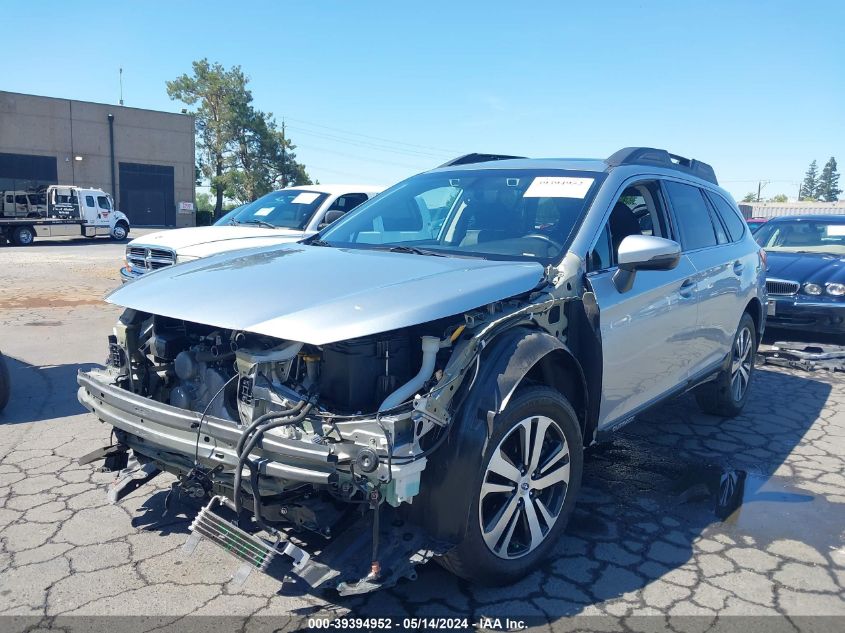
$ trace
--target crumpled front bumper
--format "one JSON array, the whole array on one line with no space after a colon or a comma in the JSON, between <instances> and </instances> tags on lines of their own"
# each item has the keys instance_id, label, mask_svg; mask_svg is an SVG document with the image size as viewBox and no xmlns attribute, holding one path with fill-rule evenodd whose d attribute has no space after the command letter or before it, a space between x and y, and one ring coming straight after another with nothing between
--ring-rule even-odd
<instances>
[{"instance_id":1,"label":"crumpled front bumper","mask_svg":"<svg viewBox=\"0 0 845 633\"><path fill-rule=\"evenodd\" d=\"M241 583L251 567L277 578L293 573L315 589L334 588L342 595L360 594L395 585L402 578L416 578L415 567L447 551L453 544L433 539L420 527L407 521L385 502L379 507L384 519L375 523L370 513L351 512L345 515L331 537L306 550L293 543L281 533L275 544L241 530L236 522L210 511L223 498L216 495L191 523L192 536L183 549L188 554L202 537L246 563L234 574ZM122 431L120 442L166 469L177 471L193 463L200 414L157 402L122 389L114 384L109 373L103 370L78 372L78 400L102 421ZM338 477L335 469L336 457L327 446L275 436L267 432L251 456L260 466L263 490L267 477L288 481L332 484ZM213 468L222 464L225 472L236 469L235 446L243 431L236 422L205 416L199 436L199 461L204 467ZM378 530L378 565L371 559L374 529Z\"/></svg>"},{"instance_id":2,"label":"crumpled front bumper","mask_svg":"<svg viewBox=\"0 0 845 633\"><path fill-rule=\"evenodd\" d=\"M113 384L108 373L100 370L78 372L78 401L102 421L126 433L125 443L136 452L176 468L187 459L192 463L199 438L198 458L201 465L213 468L223 464L223 472L233 472L237 466L236 446L243 430L236 422L206 415L199 429L201 414L155 401L128 391ZM292 481L316 484L330 484L338 478L335 467L337 458L328 446L309 442L284 438L268 433L260 440L251 458L258 461L261 475L283 481ZM168 455L174 455L173 462L168 462Z\"/></svg>"}]
</instances>

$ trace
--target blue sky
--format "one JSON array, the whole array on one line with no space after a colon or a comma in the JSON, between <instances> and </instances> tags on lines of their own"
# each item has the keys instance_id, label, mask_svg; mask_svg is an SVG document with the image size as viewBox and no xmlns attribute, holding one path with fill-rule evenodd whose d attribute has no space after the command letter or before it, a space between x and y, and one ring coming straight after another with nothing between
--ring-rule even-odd
<instances>
[{"instance_id":1,"label":"blue sky","mask_svg":"<svg viewBox=\"0 0 845 633\"><path fill-rule=\"evenodd\" d=\"M282 117L310 174L324 182L391 183L463 153L479 151L538 156L606 156L624 145L656 146L712 163L722 184L738 198L757 187L757 180L771 180L762 193L796 195L799 182L811 159L823 164L832 154L845 163L845 2L608 1L604 2L364 2L44 2L4 0L0 15L4 28L4 52L0 57L0 89L110 103L118 101L118 68L123 66L125 105L176 111L183 106L166 97L165 81L189 70L192 60L205 57L228 66L240 64L249 76L256 106Z\"/></svg>"}]
</instances>

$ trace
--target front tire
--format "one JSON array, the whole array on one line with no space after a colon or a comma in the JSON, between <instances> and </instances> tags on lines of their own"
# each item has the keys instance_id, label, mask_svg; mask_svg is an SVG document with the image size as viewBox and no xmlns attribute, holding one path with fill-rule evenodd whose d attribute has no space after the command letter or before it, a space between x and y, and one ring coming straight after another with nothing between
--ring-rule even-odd
<instances>
[{"instance_id":1,"label":"front tire","mask_svg":"<svg viewBox=\"0 0 845 633\"><path fill-rule=\"evenodd\" d=\"M472 503L460 543L438 561L454 574L479 584L494 585L508 584L526 575L541 563L568 522L580 487L583 465L583 445L579 421L571 405L558 391L545 387L534 387L518 391L497 419L493 435L486 444L487 450L479 458L478 472L474 480L463 484L472 486Z\"/></svg>"},{"instance_id":2,"label":"front tire","mask_svg":"<svg viewBox=\"0 0 845 633\"><path fill-rule=\"evenodd\" d=\"M748 313L744 313L740 321L733 343L728 366L724 369L714 381L698 387L695 393L697 403L703 412L724 417L735 417L741 413L748 398L754 367L757 344L756 328L753 320Z\"/></svg>"},{"instance_id":3,"label":"front tire","mask_svg":"<svg viewBox=\"0 0 845 633\"><path fill-rule=\"evenodd\" d=\"M117 241L121 241L127 238L129 233L129 229L128 225L124 222L120 221L114 227L112 231L112 238Z\"/></svg>"}]
</instances>

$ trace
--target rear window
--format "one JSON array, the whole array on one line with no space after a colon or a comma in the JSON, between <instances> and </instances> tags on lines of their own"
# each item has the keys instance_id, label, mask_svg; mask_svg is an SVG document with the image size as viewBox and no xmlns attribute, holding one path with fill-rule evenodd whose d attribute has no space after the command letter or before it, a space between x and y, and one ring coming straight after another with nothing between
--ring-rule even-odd
<instances>
[{"instance_id":1,"label":"rear window","mask_svg":"<svg viewBox=\"0 0 845 633\"><path fill-rule=\"evenodd\" d=\"M739 215L737 210L721 196L709 191L708 196L722 220L727 230L732 242L738 241L744 233L746 225L745 220Z\"/></svg>"},{"instance_id":2,"label":"rear window","mask_svg":"<svg viewBox=\"0 0 845 633\"><path fill-rule=\"evenodd\" d=\"M716 245L717 239L708 209L700 189L696 187L672 181L664 181L664 185L671 203L675 218L679 226L684 250L693 250Z\"/></svg>"}]
</instances>

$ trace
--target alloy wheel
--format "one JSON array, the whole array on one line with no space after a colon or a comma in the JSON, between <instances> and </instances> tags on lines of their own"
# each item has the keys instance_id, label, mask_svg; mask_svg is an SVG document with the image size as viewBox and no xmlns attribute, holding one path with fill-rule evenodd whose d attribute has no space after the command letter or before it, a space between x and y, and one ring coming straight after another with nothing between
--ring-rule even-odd
<instances>
[{"instance_id":1,"label":"alloy wheel","mask_svg":"<svg viewBox=\"0 0 845 633\"><path fill-rule=\"evenodd\" d=\"M752 353L752 336L749 328L743 327L738 334L735 340L732 357L731 380L731 389L734 400L737 402L741 401L748 387L753 362Z\"/></svg>"},{"instance_id":2,"label":"alloy wheel","mask_svg":"<svg viewBox=\"0 0 845 633\"><path fill-rule=\"evenodd\" d=\"M559 425L550 418L543 416L532 416L521 421L509 431L494 450L488 463L482 481L479 502L479 519L482 536L489 550L500 558L513 559L522 557L534 550L544 541L561 513L570 480L570 457L569 446Z\"/></svg>"}]
</instances>

